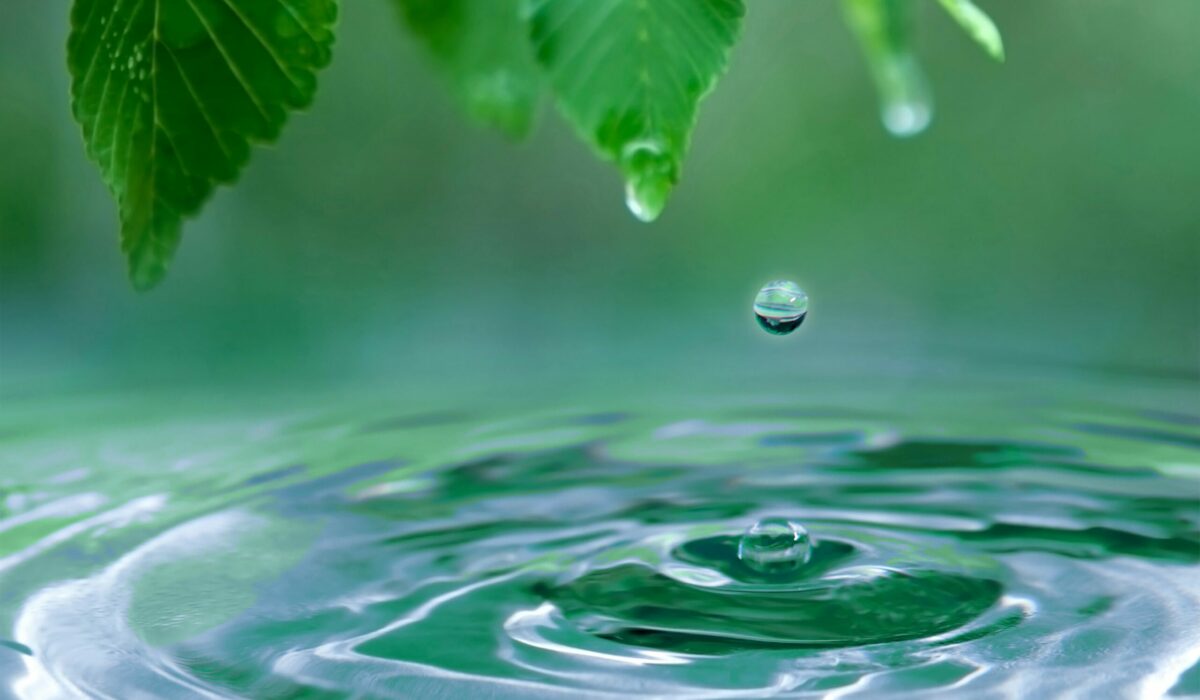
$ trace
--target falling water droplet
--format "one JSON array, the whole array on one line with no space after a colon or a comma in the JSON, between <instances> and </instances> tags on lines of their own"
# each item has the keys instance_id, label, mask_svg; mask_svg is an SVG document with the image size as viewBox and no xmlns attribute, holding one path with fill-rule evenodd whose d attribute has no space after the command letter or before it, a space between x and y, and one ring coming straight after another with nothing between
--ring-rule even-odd
<instances>
[{"instance_id":1,"label":"falling water droplet","mask_svg":"<svg viewBox=\"0 0 1200 700\"><path fill-rule=\"evenodd\" d=\"M808 309L808 296L795 282L780 280L770 282L763 286L754 300L754 313L761 327L770 333L780 335L789 334L801 325L806 317Z\"/></svg>"},{"instance_id":2,"label":"falling water droplet","mask_svg":"<svg viewBox=\"0 0 1200 700\"><path fill-rule=\"evenodd\" d=\"M795 570L808 562L811 554L811 540L807 531L803 526L781 517L769 517L758 521L748 528L740 539L738 549L738 558L749 567L760 573L777 573Z\"/></svg>"}]
</instances>

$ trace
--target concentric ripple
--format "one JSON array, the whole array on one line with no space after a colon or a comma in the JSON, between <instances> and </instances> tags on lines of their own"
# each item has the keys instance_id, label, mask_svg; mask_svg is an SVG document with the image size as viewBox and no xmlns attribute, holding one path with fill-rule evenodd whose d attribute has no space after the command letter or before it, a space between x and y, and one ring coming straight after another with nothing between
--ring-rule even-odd
<instances>
[{"instance_id":1,"label":"concentric ripple","mask_svg":"<svg viewBox=\"0 0 1200 700\"><path fill-rule=\"evenodd\" d=\"M536 697L625 695L851 697L990 693L1001 696L1157 697L1200 693L1200 432L1174 407L1099 410L1093 402L983 406L952 392L894 415L855 399L839 406L763 399L714 407L603 405L601 410L489 416L442 408L423 415L388 414L386 404L223 424L208 417L151 418L144 409L90 434L28 430L5 444L0 497L0 625L0 676L16 698L245 697ZM772 517L802 525L812 544L795 566L752 566L738 553L747 526Z\"/></svg>"}]
</instances>

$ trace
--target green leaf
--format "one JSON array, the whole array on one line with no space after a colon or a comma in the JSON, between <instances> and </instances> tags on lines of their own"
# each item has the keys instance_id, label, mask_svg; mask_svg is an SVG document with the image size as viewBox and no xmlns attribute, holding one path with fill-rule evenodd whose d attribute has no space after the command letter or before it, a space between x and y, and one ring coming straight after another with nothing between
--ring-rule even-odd
<instances>
[{"instance_id":1,"label":"green leaf","mask_svg":"<svg viewBox=\"0 0 1200 700\"><path fill-rule=\"evenodd\" d=\"M119 205L122 248L128 259L132 282L139 290L151 287L162 278L179 239L182 219L196 213L218 183L233 182L249 158L250 144L275 140L289 111L309 105L315 89L315 72L329 62L337 9L335 0L75 0L71 15L72 29L68 44L68 63L72 78L73 112L82 129L86 147Z\"/></svg>"},{"instance_id":2,"label":"green leaf","mask_svg":"<svg viewBox=\"0 0 1200 700\"><path fill-rule=\"evenodd\" d=\"M906 0L842 0L847 22L858 38L877 88L881 104L881 119L886 129L895 136L912 136L924 130L932 117L932 97L924 74L910 49L910 3Z\"/></svg>"},{"instance_id":3,"label":"green leaf","mask_svg":"<svg viewBox=\"0 0 1200 700\"><path fill-rule=\"evenodd\" d=\"M616 163L626 181L627 203L637 217L648 222L659 216L671 188L677 183L699 103L726 67L728 54L738 34L744 9L741 0L533 0L530 5L531 32L538 61L547 71L560 110L601 156Z\"/></svg>"},{"instance_id":4,"label":"green leaf","mask_svg":"<svg viewBox=\"0 0 1200 700\"><path fill-rule=\"evenodd\" d=\"M473 117L514 137L526 136L532 126L541 91L540 70L533 58L526 25L519 11L520 0L396 0L407 23L413 32L423 39L432 53L449 74L459 99Z\"/></svg>"},{"instance_id":5,"label":"green leaf","mask_svg":"<svg viewBox=\"0 0 1200 700\"><path fill-rule=\"evenodd\" d=\"M990 56L998 61L1004 62L1004 50L999 30L990 18L970 0L940 0L941 5L946 11Z\"/></svg>"}]
</instances>

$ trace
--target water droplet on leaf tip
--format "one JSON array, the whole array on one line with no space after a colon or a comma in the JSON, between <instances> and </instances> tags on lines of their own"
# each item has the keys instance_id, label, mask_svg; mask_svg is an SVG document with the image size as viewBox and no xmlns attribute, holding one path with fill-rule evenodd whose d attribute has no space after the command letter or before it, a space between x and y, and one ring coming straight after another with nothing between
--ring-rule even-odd
<instances>
[{"instance_id":1,"label":"water droplet on leaf tip","mask_svg":"<svg viewBox=\"0 0 1200 700\"><path fill-rule=\"evenodd\" d=\"M782 517L769 517L758 521L749 527L739 541L737 557L748 567L761 573L780 573L795 570L808 562L811 556L812 542L807 530L801 525Z\"/></svg>"},{"instance_id":2,"label":"water droplet on leaf tip","mask_svg":"<svg viewBox=\"0 0 1200 700\"><path fill-rule=\"evenodd\" d=\"M761 327L768 332L777 335L786 335L797 329L805 320L808 309L808 294L793 281L779 280L766 283L756 296L753 307L756 319Z\"/></svg>"},{"instance_id":3,"label":"water droplet on leaf tip","mask_svg":"<svg viewBox=\"0 0 1200 700\"><path fill-rule=\"evenodd\" d=\"M666 151L664 143L658 138L649 137L629 141L621 149L620 162L626 177L625 201L627 207L634 216L644 222L654 221L661 214L674 180L674 163Z\"/></svg>"},{"instance_id":4,"label":"water droplet on leaf tip","mask_svg":"<svg viewBox=\"0 0 1200 700\"><path fill-rule=\"evenodd\" d=\"M881 117L884 126L888 132L897 137L904 137L915 136L927 128L932 118L932 109L927 102L915 100L904 100L887 104L883 109Z\"/></svg>"},{"instance_id":5,"label":"water droplet on leaf tip","mask_svg":"<svg viewBox=\"0 0 1200 700\"><path fill-rule=\"evenodd\" d=\"M662 209L661 205L657 205L648 198L644 197L633 182L629 182L626 186L625 201L627 207L634 216L641 221L646 222L653 222L660 214Z\"/></svg>"}]
</instances>

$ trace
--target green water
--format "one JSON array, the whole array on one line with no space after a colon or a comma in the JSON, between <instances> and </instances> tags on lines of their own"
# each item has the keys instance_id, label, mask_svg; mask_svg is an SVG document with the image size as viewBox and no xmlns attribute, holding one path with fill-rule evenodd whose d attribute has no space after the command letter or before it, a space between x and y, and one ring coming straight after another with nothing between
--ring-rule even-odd
<instances>
[{"instance_id":1,"label":"green water","mask_svg":"<svg viewBox=\"0 0 1200 700\"><path fill-rule=\"evenodd\" d=\"M436 392L430 400L384 390L241 400L155 395L12 396L4 400L0 473L0 697L197 697L328 698L646 696L930 697L1156 697L1200 694L1200 419L1192 381L1136 377L1123 380L992 382L914 380L886 390L868 380L683 391L654 387L483 397ZM753 567L737 555L743 531L764 517L788 518L807 530L812 550L800 567Z\"/></svg>"}]
</instances>

